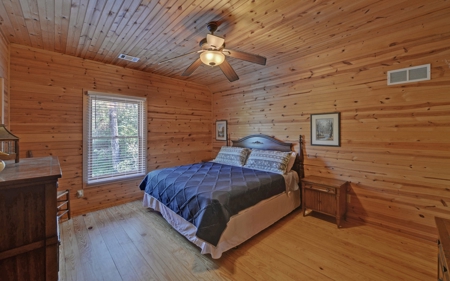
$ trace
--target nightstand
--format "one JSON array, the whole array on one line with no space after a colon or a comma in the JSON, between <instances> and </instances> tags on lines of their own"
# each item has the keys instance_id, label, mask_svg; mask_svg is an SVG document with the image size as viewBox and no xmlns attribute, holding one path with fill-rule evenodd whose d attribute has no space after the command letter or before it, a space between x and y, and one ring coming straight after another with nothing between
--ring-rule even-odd
<instances>
[{"instance_id":1,"label":"nightstand","mask_svg":"<svg viewBox=\"0 0 450 281\"><path fill-rule=\"evenodd\" d=\"M341 220L346 218L346 192L348 182L342 180L332 179L315 176L309 176L302 179L302 208L303 216L306 216L306 210L308 209L335 217L337 226L341 228Z\"/></svg>"}]
</instances>

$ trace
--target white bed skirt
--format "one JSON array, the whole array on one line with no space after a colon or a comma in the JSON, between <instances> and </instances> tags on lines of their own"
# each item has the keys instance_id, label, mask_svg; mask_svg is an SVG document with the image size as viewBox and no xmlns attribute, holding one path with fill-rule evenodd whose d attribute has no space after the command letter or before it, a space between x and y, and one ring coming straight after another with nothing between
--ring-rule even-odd
<instances>
[{"instance_id":1,"label":"white bed skirt","mask_svg":"<svg viewBox=\"0 0 450 281\"><path fill-rule=\"evenodd\" d=\"M253 206L242 211L231 217L224 232L221 237L217 246L212 245L199 238L195 235L197 228L183 218L179 216L159 201L146 193L144 193L143 206L150 208L161 213L171 226L193 243L200 247L202 254L211 254L212 258L217 259L221 257L222 253L242 243L279 220L300 206L300 189L285 192L264 200Z\"/></svg>"}]
</instances>

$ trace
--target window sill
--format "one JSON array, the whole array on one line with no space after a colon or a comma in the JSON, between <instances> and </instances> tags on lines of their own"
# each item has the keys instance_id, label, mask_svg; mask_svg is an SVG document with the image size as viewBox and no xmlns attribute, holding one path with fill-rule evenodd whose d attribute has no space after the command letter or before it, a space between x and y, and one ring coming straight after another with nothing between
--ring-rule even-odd
<instances>
[{"instance_id":1,"label":"window sill","mask_svg":"<svg viewBox=\"0 0 450 281\"><path fill-rule=\"evenodd\" d=\"M129 176L131 177L118 178L114 179L104 180L97 182L89 183L83 182L83 188L86 189L94 188L110 184L115 183L128 182L130 181L143 180L146 174L137 174L139 175Z\"/></svg>"}]
</instances>

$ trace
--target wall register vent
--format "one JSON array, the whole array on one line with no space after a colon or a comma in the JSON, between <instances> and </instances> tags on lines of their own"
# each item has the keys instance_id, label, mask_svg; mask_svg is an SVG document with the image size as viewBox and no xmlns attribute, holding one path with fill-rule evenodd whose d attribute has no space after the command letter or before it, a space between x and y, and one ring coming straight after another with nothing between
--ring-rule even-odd
<instances>
[{"instance_id":1,"label":"wall register vent","mask_svg":"<svg viewBox=\"0 0 450 281\"><path fill-rule=\"evenodd\" d=\"M140 59L139 58L123 54L120 54L118 57L118 58L134 62L136 62Z\"/></svg>"},{"instance_id":2,"label":"wall register vent","mask_svg":"<svg viewBox=\"0 0 450 281\"><path fill-rule=\"evenodd\" d=\"M431 79L430 70L430 64L412 67L389 71L387 73L387 84L390 85L400 84L407 83L422 81Z\"/></svg>"}]
</instances>

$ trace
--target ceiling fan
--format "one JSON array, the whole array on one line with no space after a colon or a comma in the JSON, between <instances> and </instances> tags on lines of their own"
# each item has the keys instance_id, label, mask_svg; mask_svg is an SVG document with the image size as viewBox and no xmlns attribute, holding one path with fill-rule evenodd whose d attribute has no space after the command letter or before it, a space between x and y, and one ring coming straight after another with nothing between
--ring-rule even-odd
<instances>
[{"instance_id":1,"label":"ceiling fan","mask_svg":"<svg viewBox=\"0 0 450 281\"><path fill-rule=\"evenodd\" d=\"M225 48L225 39L214 35L214 33L218 27L218 22L214 21L207 24L207 28L210 32L207 37L201 40L199 44L202 49L201 50L192 52L178 56L159 62L159 64L165 63L181 57L195 53L200 53L200 57L195 61L183 72L182 76L189 76L203 63L209 66L219 66L222 71L227 78L231 82L238 80L238 76L230 64L226 61L225 56L229 56L235 58L262 65L266 65L266 58L258 55L233 50Z\"/></svg>"}]
</instances>

